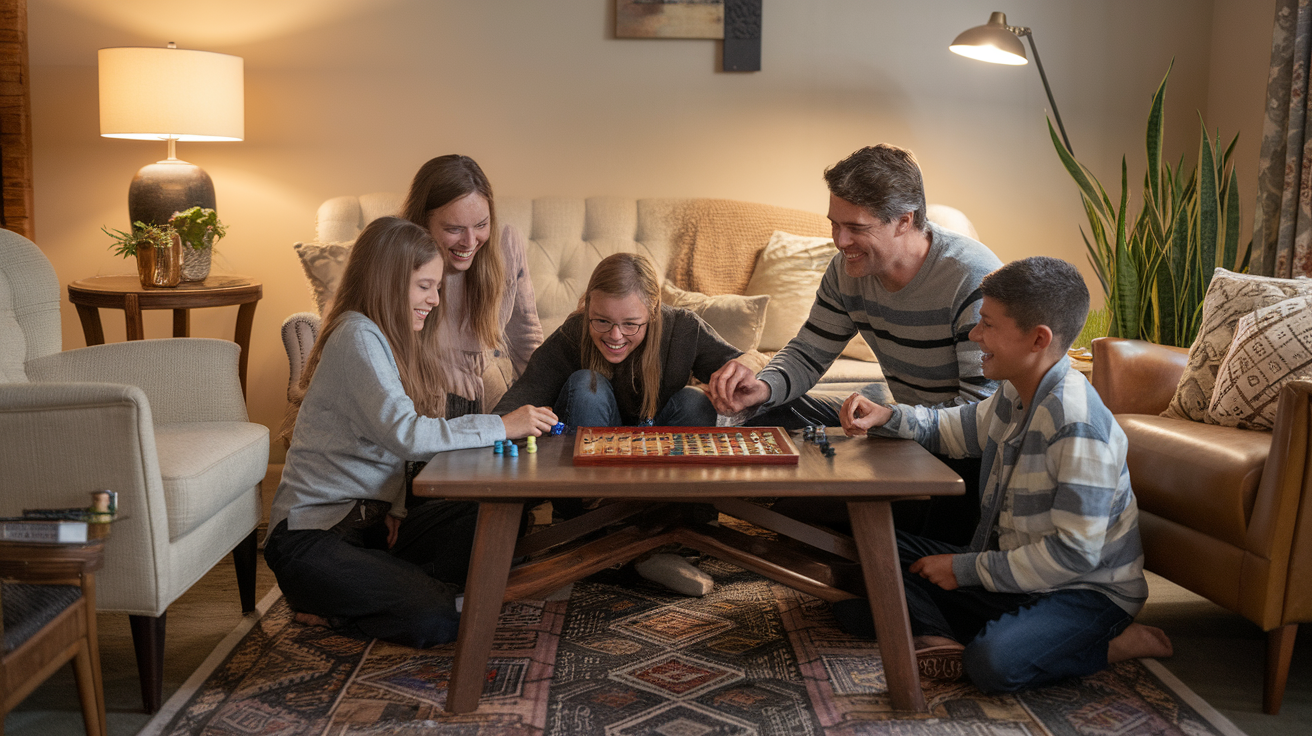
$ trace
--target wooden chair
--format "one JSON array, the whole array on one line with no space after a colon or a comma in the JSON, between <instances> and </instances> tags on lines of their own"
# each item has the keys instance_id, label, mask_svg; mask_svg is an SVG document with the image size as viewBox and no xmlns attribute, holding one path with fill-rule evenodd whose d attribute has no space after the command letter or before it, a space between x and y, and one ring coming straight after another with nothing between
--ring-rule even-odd
<instances>
[{"instance_id":1,"label":"wooden chair","mask_svg":"<svg viewBox=\"0 0 1312 736\"><path fill-rule=\"evenodd\" d=\"M0 629L3 640L0 658L0 736L4 733L3 718L62 665L72 660L88 736L106 736L105 709L96 627L94 571L103 565L104 539L94 539L84 544L47 544L0 542L0 581L4 581L0 601L3 612Z\"/></svg>"}]
</instances>

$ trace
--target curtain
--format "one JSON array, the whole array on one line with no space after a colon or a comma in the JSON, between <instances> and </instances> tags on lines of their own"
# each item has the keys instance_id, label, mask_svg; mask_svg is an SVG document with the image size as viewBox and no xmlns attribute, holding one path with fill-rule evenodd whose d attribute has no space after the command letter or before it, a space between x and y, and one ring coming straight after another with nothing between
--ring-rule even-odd
<instances>
[{"instance_id":1,"label":"curtain","mask_svg":"<svg viewBox=\"0 0 1312 736\"><path fill-rule=\"evenodd\" d=\"M1312 138L1307 127L1309 116L1309 62L1312 58L1312 0L1278 0L1276 11L1258 180L1258 196L1254 227L1252 273L1279 277L1312 276Z\"/></svg>"}]
</instances>

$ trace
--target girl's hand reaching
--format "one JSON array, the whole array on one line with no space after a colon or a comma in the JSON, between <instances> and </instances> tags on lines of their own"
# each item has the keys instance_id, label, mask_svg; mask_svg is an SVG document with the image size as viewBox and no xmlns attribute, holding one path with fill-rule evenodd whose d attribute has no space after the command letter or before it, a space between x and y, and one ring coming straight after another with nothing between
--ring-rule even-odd
<instances>
[{"instance_id":1,"label":"girl's hand reaching","mask_svg":"<svg viewBox=\"0 0 1312 736\"><path fill-rule=\"evenodd\" d=\"M551 427L559 421L551 408L525 405L501 418L503 422L507 439L519 439L531 435L535 437L550 433Z\"/></svg>"}]
</instances>

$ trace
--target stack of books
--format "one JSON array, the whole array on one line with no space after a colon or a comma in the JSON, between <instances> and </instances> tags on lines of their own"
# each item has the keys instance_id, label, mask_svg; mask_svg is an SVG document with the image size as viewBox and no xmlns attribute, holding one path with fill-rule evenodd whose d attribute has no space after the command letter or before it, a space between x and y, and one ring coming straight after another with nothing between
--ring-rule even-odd
<instances>
[{"instance_id":1,"label":"stack of books","mask_svg":"<svg viewBox=\"0 0 1312 736\"><path fill-rule=\"evenodd\" d=\"M0 541L61 543L84 543L88 541L88 522L97 521L96 515L86 509L38 509L24 510L22 517L0 517Z\"/></svg>"}]
</instances>

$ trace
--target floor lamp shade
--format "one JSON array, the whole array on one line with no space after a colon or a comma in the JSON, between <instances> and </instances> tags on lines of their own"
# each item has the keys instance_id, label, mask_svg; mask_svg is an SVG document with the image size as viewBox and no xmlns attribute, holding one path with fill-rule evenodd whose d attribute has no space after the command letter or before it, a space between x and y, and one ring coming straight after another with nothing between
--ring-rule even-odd
<instances>
[{"instance_id":1,"label":"floor lamp shade","mask_svg":"<svg viewBox=\"0 0 1312 736\"><path fill-rule=\"evenodd\" d=\"M214 188L209 176L199 167L174 157L175 141L241 141L244 137L244 65L242 57L203 51L169 48L137 47L106 48L98 51L100 127L102 137L168 141L169 158L142 168L135 176L129 191L129 221L165 224L173 213L194 206L215 208Z\"/></svg>"}]
</instances>

